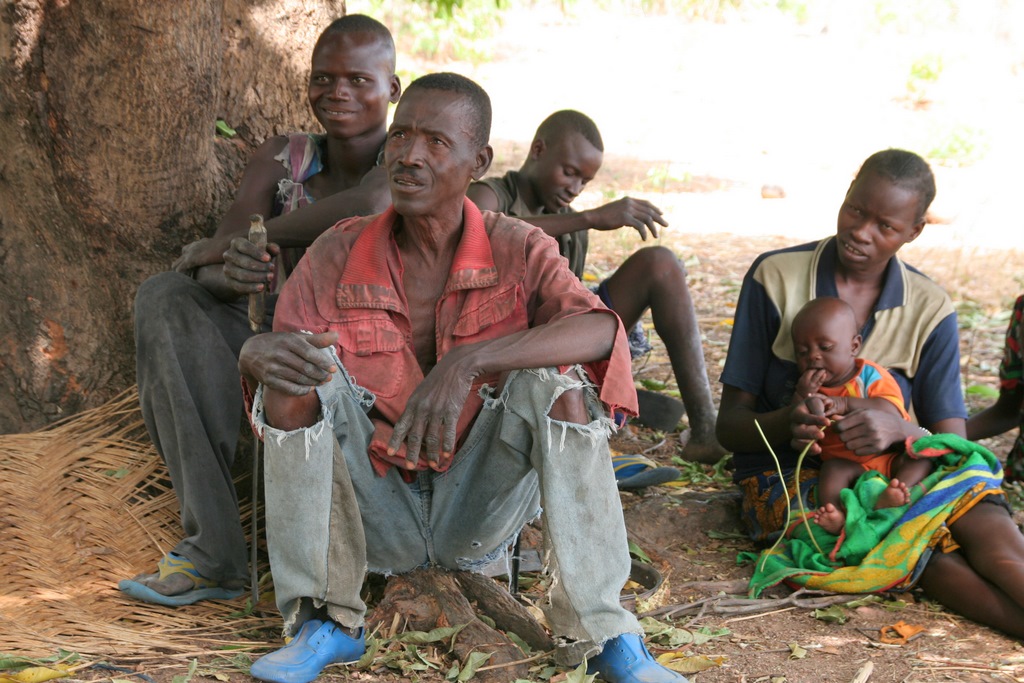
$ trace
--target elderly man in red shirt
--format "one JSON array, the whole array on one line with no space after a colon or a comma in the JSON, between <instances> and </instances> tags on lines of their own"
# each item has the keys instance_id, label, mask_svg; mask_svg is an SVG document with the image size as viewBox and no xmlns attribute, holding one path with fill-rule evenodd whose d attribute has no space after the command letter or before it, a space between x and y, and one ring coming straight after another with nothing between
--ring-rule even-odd
<instances>
[{"instance_id":1,"label":"elderly man in red shirt","mask_svg":"<svg viewBox=\"0 0 1024 683\"><path fill-rule=\"evenodd\" d=\"M277 599L291 643L254 663L252 676L277 683L307 683L328 664L355 661L364 653L362 582L366 571L391 575L430 565L474 571L505 554L520 528L542 512L555 573L546 612L565 665L589 656L589 670L610 683L686 680L655 662L643 644L637 619L619 605L618 594L630 571L626 534L608 449L609 408L635 413L636 403L624 333L617 317L579 283L559 256L557 243L537 228L499 214L482 213L465 196L469 183L482 177L491 163L489 97L476 83L455 74L431 74L411 84L398 106L384 146L393 206L380 216L343 221L320 237L288 281L277 306L273 333L253 337L242 350L239 364L249 386L260 383L253 402L253 422L266 441L267 536Z\"/></svg>"}]
</instances>

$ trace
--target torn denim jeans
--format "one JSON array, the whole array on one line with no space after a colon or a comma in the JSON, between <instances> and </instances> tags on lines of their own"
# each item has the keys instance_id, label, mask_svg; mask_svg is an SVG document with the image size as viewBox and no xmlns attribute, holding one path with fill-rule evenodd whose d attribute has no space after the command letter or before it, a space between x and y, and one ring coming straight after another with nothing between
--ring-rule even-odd
<instances>
[{"instance_id":1,"label":"torn denim jeans","mask_svg":"<svg viewBox=\"0 0 1024 683\"><path fill-rule=\"evenodd\" d=\"M567 665L599 652L604 641L626 632L642 633L635 616L620 606L618 597L630 569L625 527L609 454L608 435L611 426L591 386L577 368L568 376L553 370L524 370L511 372L499 396L489 393L483 408L447 472L424 471L409 485L394 468L383 477L375 476L366 450L374 428L365 414L374 399L341 368L327 385L317 389L321 402L321 421L309 428L284 433L264 424L261 389L254 404L254 422L265 434L267 537L277 599L289 635L321 609L345 627L362 626L366 606L359 597L365 571L394 575L425 566L475 570L506 554L520 530L543 510L546 554L552 576L551 589L543 606L560 646L557 659ZM552 405L563 392L580 388L592 419L586 426L549 418Z\"/></svg>"}]
</instances>

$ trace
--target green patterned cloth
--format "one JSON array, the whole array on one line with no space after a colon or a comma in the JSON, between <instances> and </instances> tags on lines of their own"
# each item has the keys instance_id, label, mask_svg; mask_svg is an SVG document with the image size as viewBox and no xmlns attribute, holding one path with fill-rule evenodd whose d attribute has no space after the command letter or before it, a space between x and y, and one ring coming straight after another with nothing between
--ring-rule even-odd
<instances>
[{"instance_id":1,"label":"green patterned cloth","mask_svg":"<svg viewBox=\"0 0 1024 683\"><path fill-rule=\"evenodd\" d=\"M783 581L808 588L843 593L864 593L907 588L916 580L919 561L934 549L948 551L955 547L948 530L948 524L987 495L1001 494L1002 469L996 457L984 447L952 434L940 434L922 438L908 445L913 455L935 459L935 471L922 482L926 493L916 486L912 490L911 501L907 506L874 510L875 501L888 484L888 479L874 471L865 472L853 486L840 494L847 513L844 531L837 537L823 530L811 520L804 521L796 509L784 540L761 554L741 553L740 560L757 559L749 587L749 595L756 598L766 589Z\"/></svg>"}]
</instances>

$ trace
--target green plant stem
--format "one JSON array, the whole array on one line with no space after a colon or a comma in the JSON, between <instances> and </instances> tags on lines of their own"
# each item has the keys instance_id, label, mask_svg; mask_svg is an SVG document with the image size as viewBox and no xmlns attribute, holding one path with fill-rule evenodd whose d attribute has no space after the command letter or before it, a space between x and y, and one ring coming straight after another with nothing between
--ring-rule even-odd
<instances>
[{"instance_id":1,"label":"green plant stem","mask_svg":"<svg viewBox=\"0 0 1024 683\"><path fill-rule=\"evenodd\" d=\"M810 447L814 442L810 440L798 457L794 475L797 494L797 499L803 518L803 522L807 529L808 534L813 544L820 554L825 555L824 551L820 547L817 542L809 522L807 513L804 507L800 487L800 474L803 461Z\"/></svg>"},{"instance_id":2,"label":"green plant stem","mask_svg":"<svg viewBox=\"0 0 1024 683\"><path fill-rule=\"evenodd\" d=\"M780 536L770 548L762 554L761 565L757 571L763 571L768 556L774 552L785 536L790 524L792 508L784 475L782 471L780 462L764 433L758 421L755 419L755 425L776 466L776 471L787 495L786 520ZM795 487L797 500L805 523L812 542L821 555L825 554L817 543L812 532L802 500L799 475L803 461L813 441L808 443L798 457L795 473Z\"/></svg>"},{"instance_id":3,"label":"green plant stem","mask_svg":"<svg viewBox=\"0 0 1024 683\"><path fill-rule=\"evenodd\" d=\"M777 456L763 432L758 420L755 419L755 425L775 464L779 479L786 490L788 499L788 491L780 462ZM768 550L762 553L761 565L757 571L763 572L767 557L773 553L785 535L785 531L789 526L791 515L791 506L787 499L786 518L782 532L779 537Z\"/></svg>"}]
</instances>

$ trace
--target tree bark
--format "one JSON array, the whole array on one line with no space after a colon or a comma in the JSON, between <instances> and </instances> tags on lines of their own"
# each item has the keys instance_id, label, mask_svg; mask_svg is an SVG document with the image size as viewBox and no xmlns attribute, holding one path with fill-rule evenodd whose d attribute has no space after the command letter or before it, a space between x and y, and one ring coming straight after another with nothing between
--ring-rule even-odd
<instances>
[{"instance_id":1,"label":"tree bark","mask_svg":"<svg viewBox=\"0 0 1024 683\"><path fill-rule=\"evenodd\" d=\"M145 0L9 0L0 7L0 134L5 146L0 169L0 433L24 431L99 404L134 382L132 304L136 287L149 275L168 268L183 244L211 231L231 200L242 168L254 146L273 133L315 129L305 96L310 50L320 30L345 11L344 0L177 0L168 3ZM241 134L231 141L216 137L214 126L221 117Z\"/></svg>"}]
</instances>

